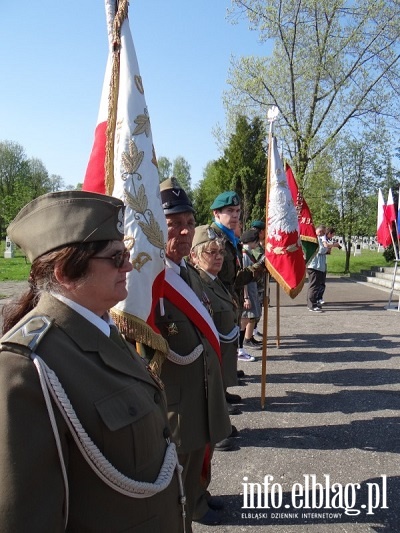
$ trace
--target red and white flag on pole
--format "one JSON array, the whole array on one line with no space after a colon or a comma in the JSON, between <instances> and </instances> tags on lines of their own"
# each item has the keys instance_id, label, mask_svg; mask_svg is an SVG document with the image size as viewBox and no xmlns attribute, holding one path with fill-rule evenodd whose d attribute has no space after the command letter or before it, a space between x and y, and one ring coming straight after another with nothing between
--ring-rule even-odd
<instances>
[{"instance_id":1,"label":"red and white flag on pole","mask_svg":"<svg viewBox=\"0 0 400 533\"><path fill-rule=\"evenodd\" d=\"M392 222L396 222L396 209L394 203L392 191L390 187L388 194L387 205L386 203L385 213L386 219L391 229L392 223Z\"/></svg>"},{"instance_id":2,"label":"red and white flag on pole","mask_svg":"<svg viewBox=\"0 0 400 533\"><path fill-rule=\"evenodd\" d=\"M165 350L166 344L160 335L154 335L154 309L158 299L162 295L165 267L166 222L161 203L157 163L153 146L149 115L145 100L144 91L128 20L128 0L105 0L110 51L104 81L94 143L83 186L85 190L107 193L122 199L126 205L125 218L125 245L130 251L133 268L127 279L128 297L113 309L114 318L123 333L130 338L161 350Z\"/></svg>"},{"instance_id":3,"label":"red and white flag on pole","mask_svg":"<svg viewBox=\"0 0 400 533\"><path fill-rule=\"evenodd\" d=\"M303 195L299 189L291 167L286 162L286 175L288 182L288 184L296 210L298 216L300 236L305 257L306 264L308 263L318 250L318 239L313 221L311 212Z\"/></svg>"},{"instance_id":4,"label":"red and white flag on pole","mask_svg":"<svg viewBox=\"0 0 400 533\"><path fill-rule=\"evenodd\" d=\"M398 199L398 203L397 220L397 235L399 239L400 237L400 186L399 188Z\"/></svg>"},{"instance_id":5,"label":"red and white flag on pole","mask_svg":"<svg viewBox=\"0 0 400 533\"><path fill-rule=\"evenodd\" d=\"M379 187L378 194L378 202L377 225L377 242L381 245L385 247L389 246L392 242L391 236L388 225L386 215L386 207L384 201L382 192Z\"/></svg>"},{"instance_id":6,"label":"red and white flag on pole","mask_svg":"<svg viewBox=\"0 0 400 533\"><path fill-rule=\"evenodd\" d=\"M276 138L272 137L272 143L270 169L270 187L268 209L267 231L265 248L266 266L273 277L291 298L297 296L303 287L305 279L306 267L300 236L298 217L281 159L279 155Z\"/></svg>"}]
</instances>

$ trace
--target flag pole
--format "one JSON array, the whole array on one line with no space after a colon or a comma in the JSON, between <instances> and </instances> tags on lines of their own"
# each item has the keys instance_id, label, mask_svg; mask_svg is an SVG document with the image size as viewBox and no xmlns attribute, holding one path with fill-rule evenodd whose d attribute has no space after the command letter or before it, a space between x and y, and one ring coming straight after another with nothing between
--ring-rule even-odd
<instances>
[{"instance_id":1,"label":"flag pole","mask_svg":"<svg viewBox=\"0 0 400 533\"><path fill-rule=\"evenodd\" d=\"M261 385L261 408L264 409L266 396L266 370L267 348L268 324L269 291L269 285L270 275L266 276L267 282L264 291L263 314L263 333L262 356ZM268 155L266 181L266 214L265 218L266 222L266 236L268 233L268 210L270 186L271 159L272 147L272 136L273 124L277 117L279 112L278 107L274 106L268 110L267 117L270 124L268 140Z\"/></svg>"},{"instance_id":2,"label":"flag pole","mask_svg":"<svg viewBox=\"0 0 400 533\"><path fill-rule=\"evenodd\" d=\"M279 283L277 283L276 292L276 346L279 347L280 345L280 287Z\"/></svg>"}]
</instances>

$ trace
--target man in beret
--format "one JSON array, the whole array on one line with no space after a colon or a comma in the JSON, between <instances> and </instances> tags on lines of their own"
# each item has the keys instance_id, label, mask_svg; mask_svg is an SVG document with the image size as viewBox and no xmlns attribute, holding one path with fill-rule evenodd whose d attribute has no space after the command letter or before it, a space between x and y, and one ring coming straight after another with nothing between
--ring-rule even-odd
<instances>
[{"instance_id":1,"label":"man in beret","mask_svg":"<svg viewBox=\"0 0 400 533\"><path fill-rule=\"evenodd\" d=\"M227 191L218 195L215 199L210 208L212 210L214 219L211 225L219 237L223 238L225 245L225 254L223 266L218 276L219 278L235 299L238 305L238 316L240 317L242 313L244 300L243 293L243 286L254 279L261 277L265 269L264 264L255 264L250 267L243 267L243 260L242 247L239 239L235 234L235 230L239 224L241 211L240 199L237 193L233 191ZM254 361L254 357L249 354L244 350L243 345L245 331L243 328L240 332L238 355L238 359L244 361ZM240 401L240 396L227 394L227 401L233 402Z\"/></svg>"},{"instance_id":2,"label":"man in beret","mask_svg":"<svg viewBox=\"0 0 400 533\"><path fill-rule=\"evenodd\" d=\"M176 444L180 463L183 467L183 478L187 499L187 532L191 531L192 519L207 525L220 524L220 518L215 509L221 508L219 499L206 500L200 482L203 466L209 456L207 450L230 435L232 430L225 401L221 370L219 336L211 317L211 305L197 271L185 261L184 257L189 256L195 231L194 210L190 199L174 177L162 182L160 186L162 204L166 218L168 231L166 250L166 268L163 304L156 311L156 324L171 349L168 358L162 363L161 378L164 383L167 397L168 413L173 439Z\"/></svg>"},{"instance_id":3,"label":"man in beret","mask_svg":"<svg viewBox=\"0 0 400 533\"><path fill-rule=\"evenodd\" d=\"M259 260L261 257L265 252L265 223L260 220L256 220L251 223L251 229L254 229L253 228L257 230L259 235L259 243L257 247L252 250L252 253L256 260Z\"/></svg>"}]
</instances>

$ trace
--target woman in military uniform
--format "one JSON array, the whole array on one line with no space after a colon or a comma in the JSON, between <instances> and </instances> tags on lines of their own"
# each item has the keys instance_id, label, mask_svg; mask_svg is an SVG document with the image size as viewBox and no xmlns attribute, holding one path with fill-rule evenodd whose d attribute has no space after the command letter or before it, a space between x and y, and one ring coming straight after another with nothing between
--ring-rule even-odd
<instances>
[{"instance_id":1,"label":"woman in military uniform","mask_svg":"<svg viewBox=\"0 0 400 533\"><path fill-rule=\"evenodd\" d=\"M41 196L24 207L8 229L9 238L23 249L32 263L28 292L4 313L4 334L0 347L0 530L5 533L108 532L167 533L184 531L175 445L170 443L165 398L161 383L149 370L133 348L119 335L107 311L126 296L126 274L133 269L123 242L123 202L104 195L79 191L68 191Z\"/></svg>"},{"instance_id":2,"label":"woman in military uniform","mask_svg":"<svg viewBox=\"0 0 400 533\"><path fill-rule=\"evenodd\" d=\"M224 241L218 237L212 228L206 225L196 227L191 254L191 259L209 290L211 305L213 311L212 316L220 337L222 360L222 371L224 390L237 384L237 350L239 331L237 312L237 305L229 292L218 278L218 274L222 267L225 254Z\"/></svg>"}]
</instances>

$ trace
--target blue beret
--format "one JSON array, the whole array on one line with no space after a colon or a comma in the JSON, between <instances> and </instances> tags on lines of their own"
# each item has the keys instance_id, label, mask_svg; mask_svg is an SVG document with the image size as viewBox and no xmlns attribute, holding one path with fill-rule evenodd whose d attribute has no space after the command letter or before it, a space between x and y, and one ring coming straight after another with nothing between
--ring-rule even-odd
<instances>
[{"instance_id":1,"label":"blue beret","mask_svg":"<svg viewBox=\"0 0 400 533\"><path fill-rule=\"evenodd\" d=\"M236 206L240 205L240 199L237 193L233 191L228 191L220 194L216 197L210 208L211 210L220 209L230 206Z\"/></svg>"}]
</instances>

